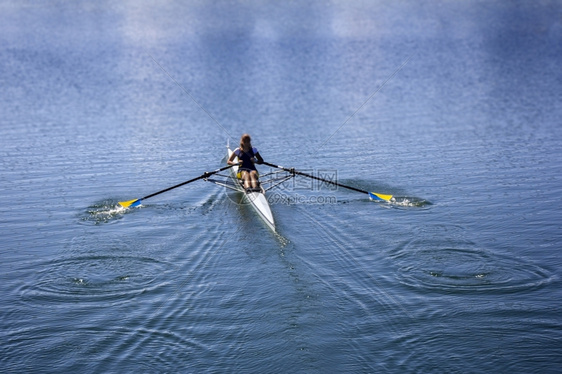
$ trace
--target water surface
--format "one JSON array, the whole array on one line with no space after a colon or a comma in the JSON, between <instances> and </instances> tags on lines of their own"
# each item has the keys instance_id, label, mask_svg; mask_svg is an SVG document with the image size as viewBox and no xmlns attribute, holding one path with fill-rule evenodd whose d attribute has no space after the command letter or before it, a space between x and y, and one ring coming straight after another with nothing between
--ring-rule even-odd
<instances>
[{"instance_id":1,"label":"water surface","mask_svg":"<svg viewBox=\"0 0 562 374\"><path fill-rule=\"evenodd\" d=\"M560 268L562 164L560 119L562 26L558 2L352 2L311 1L305 4L246 2L139 4L135 2L82 4L17 2L0 3L0 135L1 369L7 372L516 372L556 372L562 362ZM144 196L223 166L227 140L234 146L243 132L249 132L265 160L317 175L331 176L346 185L396 196L392 203L374 203L362 194L300 179L269 194L278 232L273 234L240 196L201 180L146 200L140 208L121 210L116 202Z\"/></svg>"}]
</instances>

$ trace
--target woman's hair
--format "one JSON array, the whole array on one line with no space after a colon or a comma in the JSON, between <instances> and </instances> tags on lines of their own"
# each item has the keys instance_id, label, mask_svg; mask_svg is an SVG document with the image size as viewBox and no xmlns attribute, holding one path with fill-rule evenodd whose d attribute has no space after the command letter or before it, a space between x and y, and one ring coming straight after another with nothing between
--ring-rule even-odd
<instances>
[{"instance_id":1,"label":"woman's hair","mask_svg":"<svg viewBox=\"0 0 562 374\"><path fill-rule=\"evenodd\" d=\"M248 152L251 148L251 138L249 134L243 134L240 140L240 149L245 152Z\"/></svg>"}]
</instances>

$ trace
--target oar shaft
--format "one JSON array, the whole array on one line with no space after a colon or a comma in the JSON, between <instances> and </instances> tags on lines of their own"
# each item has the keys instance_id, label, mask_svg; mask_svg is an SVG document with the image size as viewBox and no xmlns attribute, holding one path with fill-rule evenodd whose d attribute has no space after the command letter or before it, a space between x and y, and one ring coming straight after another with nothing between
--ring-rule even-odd
<instances>
[{"instance_id":1,"label":"oar shaft","mask_svg":"<svg viewBox=\"0 0 562 374\"><path fill-rule=\"evenodd\" d=\"M141 198L141 200L144 200L149 198L163 193L182 186L187 184L198 180L204 178L204 176L200 176L184 182L176 185L157 192L151 194Z\"/></svg>"},{"instance_id":2,"label":"oar shaft","mask_svg":"<svg viewBox=\"0 0 562 374\"><path fill-rule=\"evenodd\" d=\"M264 161L263 164L272 167L281 169L295 175L299 175L320 181L337 186L349 189L357 192L364 193L368 194L370 192L350 186L344 185L336 182L321 178L305 173L296 170L292 168L287 168L269 163Z\"/></svg>"},{"instance_id":3,"label":"oar shaft","mask_svg":"<svg viewBox=\"0 0 562 374\"><path fill-rule=\"evenodd\" d=\"M206 178L212 175L230 168L237 165L229 165L211 172L206 172L202 175L198 177L192 179L181 183L171 187L165 189L151 194L141 198L141 200L147 199L149 198L160 194L171 190L182 186L198 180Z\"/></svg>"}]
</instances>

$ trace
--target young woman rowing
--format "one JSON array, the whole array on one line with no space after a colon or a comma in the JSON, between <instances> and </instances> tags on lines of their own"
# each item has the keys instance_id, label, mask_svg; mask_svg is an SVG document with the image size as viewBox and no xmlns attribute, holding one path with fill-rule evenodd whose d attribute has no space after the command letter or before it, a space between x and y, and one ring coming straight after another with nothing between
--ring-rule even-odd
<instances>
[{"instance_id":1,"label":"young woman rowing","mask_svg":"<svg viewBox=\"0 0 562 374\"><path fill-rule=\"evenodd\" d=\"M238 157L238 159L240 166L239 170L241 173L241 177L245 189L256 189L259 187L258 174L254 163L260 164L264 161L257 149L251 145L251 138L249 134L243 134L240 140L240 146L234 150L231 156L227 162L230 165L235 165L234 158Z\"/></svg>"}]
</instances>

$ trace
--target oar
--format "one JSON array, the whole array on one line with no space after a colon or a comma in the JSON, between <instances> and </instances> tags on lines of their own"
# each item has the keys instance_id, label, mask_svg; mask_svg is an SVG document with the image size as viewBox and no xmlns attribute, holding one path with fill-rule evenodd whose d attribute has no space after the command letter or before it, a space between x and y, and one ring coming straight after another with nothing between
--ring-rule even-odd
<instances>
[{"instance_id":1,"label":"oar","mask_svg":"<svg viewBox=\"0 0 562 374\"><path fill-rule=\"evenodd\" d=\"M171 190L187 184L198 180L206 178L212 175L232 167L237 165L229 165L211 172L206 172L200 176L165 189L151 194L141 198L127 201L119 202L120 205L125 208L130 207L135 207L140 205L142 200L146 199Z\"/></svg>"},{"instance_id":2,"label":"oar","mask_svg":"<svg viewBox=\"0 0 562 374\"><path fill-rule=\"evenodd\" d=\"M345 185L335 182L317 177L312 175L297 171L293 168L286 168L282 166L275 165L264 161L263 164L272 167L280 169L290 173L294 175L298 175L321 181L334 185L352 190L354 191L368 194L369 198L372 200L383 201L387 201L391 200L393 196L391 195L372 192Z\"/></svg>"}]
</instances>

